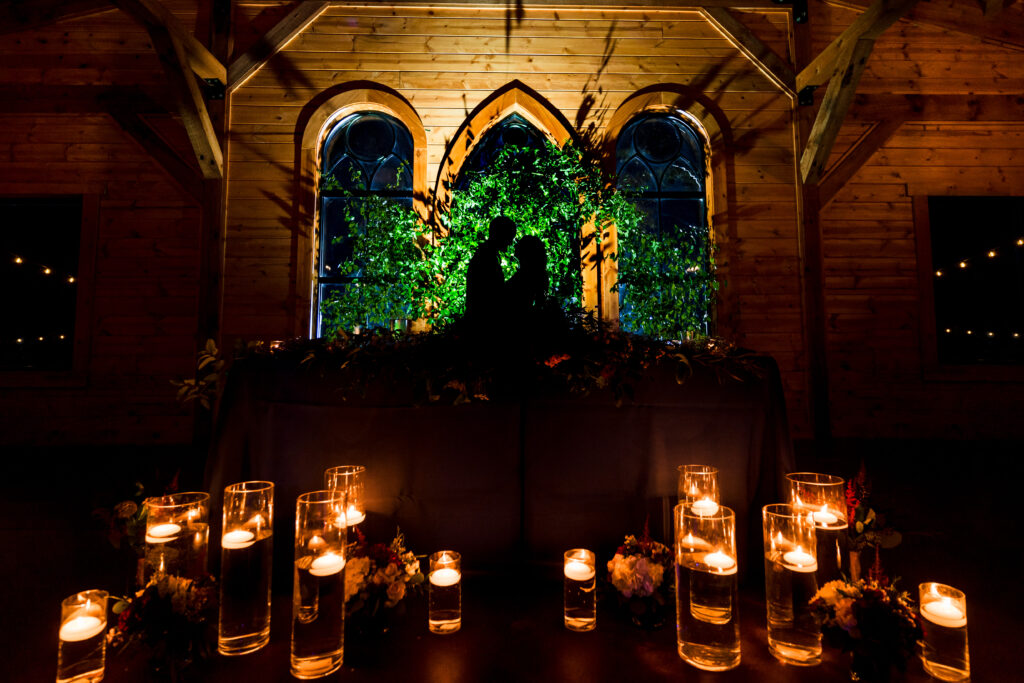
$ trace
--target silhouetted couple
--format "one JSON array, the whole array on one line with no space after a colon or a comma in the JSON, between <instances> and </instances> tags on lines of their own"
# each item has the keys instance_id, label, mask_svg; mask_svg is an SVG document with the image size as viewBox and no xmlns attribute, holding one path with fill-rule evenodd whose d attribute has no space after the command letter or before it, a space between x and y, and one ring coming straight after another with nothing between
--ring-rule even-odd
<instances>
[{"instance_id":1,"label":"silhouetted couple","mask_svg":"<svg viewBox=\"0 0 1024 683\"><path fill-rule=\"evenodd\" d=\"M548 290L547 259L544 243L535 236L524 236L516 242L515 255L519 263L517 271L506 283L500 261L500 253L511 245L515 238L516 227L513 221L505 216L498 216L490 222L488 238L478 246L468 265L466 299L466 316L473 324L489 327L500 322L504 316L513 320L528 316L543 305Z\"/></svg>"}]
</instances>

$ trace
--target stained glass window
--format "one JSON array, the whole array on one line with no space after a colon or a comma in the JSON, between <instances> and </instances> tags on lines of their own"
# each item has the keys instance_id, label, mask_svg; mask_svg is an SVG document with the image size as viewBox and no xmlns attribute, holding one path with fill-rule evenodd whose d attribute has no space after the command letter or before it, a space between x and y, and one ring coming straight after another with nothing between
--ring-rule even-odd
<instances>
[{"instance_id":1,"label":"stained glass window","mask_svg":"<svg viewBox=\"0 0 1024 683\"><path fill-rule=\"evenodd\" d=\"M617 141L616 150L616 172L619 187L630 191L644 214L643 231L654 240L659 248L651 250L671 257L675 246L691 253L698 253L705 266L709 265L709 240L707 219L705 153L703 140L681 117L660 113L650 113L636 117L624 127ZM629 331L656 334L656 324L647 325L629 314L635 309L631 296L640 295L623 286L619 288L620 316ZM696 316L702 318L694 332L708 334L711 291L696 294L705 300L685 303L709 314ZM621 253L629 254L629 243L620 243ZM661 292L644 292L643 296L668 296ZM665 269L667 263L655 264L653 270Z\"/></svg>"},{"instance_id":2,"label":"stained glass window","mask_svg":"<svg viewBox=\"0 0 1024 683\"><path fill-rule=\"evenodd\" d=\"M359 205L369 196L385 196L411 208L413 199L412 172L413 148L412 138L406 127L394 117L379 112L361 112L343 118L328 134L322 149L322 175L333 178L340 188L320 191L320 224L317 283L318 305L352 282L354 277L342 277L337 274L340 264L352 258L352 236L364 229ZM324 333L322 317L318 312L316 328L318 337ZM366 320L367 327L387 322Z\"/></svg>"},{"instance_id":3,"label":"stained glass window","mask_svg":"<svg viewBox=\"0 0 1024 683\"><path fill-rule=\"evenodd\" d=\"M491 168L503 148L508 146L542 148L545 142L545 136L519 114L511 114L487 130L482 139L475 145L460 169L455 185L456 190L464 190L469 185L474 176Z\"/></svg>"}]
</instances>

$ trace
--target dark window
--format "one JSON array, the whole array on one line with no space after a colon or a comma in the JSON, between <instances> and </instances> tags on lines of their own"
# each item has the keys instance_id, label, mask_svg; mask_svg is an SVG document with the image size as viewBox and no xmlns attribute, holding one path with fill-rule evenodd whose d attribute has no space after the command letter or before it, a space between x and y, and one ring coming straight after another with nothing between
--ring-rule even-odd
<instances>
[{"instance_id":1,"label":"dark window","mask_svg":"<svg viewBox=\"0 0 1024 683\"><path fill-rule=\"evenodd\" d=\"M341 120L328 135L323 146L323 173L332 175L341 185L343 189L322 191L320 198L320 238L318 264L318 303L327 300L333 291L341 290L354 279L337 276L339 264L349 260L352 254L351 236L363 229L360 206L368 196L383 196L391 198L404 206L411 207L413 198L412 176L413 142L410 134L403 124L393 117L375 112L352 114ZM321 315L317 314L317 336L323 335ZM367 327L385 322L366 320Z\"/></svg>"},{"instance_id":2,"label":"dark window","mask_svg":"<svg viewBox=\"0 0 1024 683\"><path fill-rule=\"evenodd\" d=\"M703 255L705 268L709 265L709 243L706 201L706 174L704 144L696 132L679 117L667 114L654 113L638 116L623 129L616 144L616 172L619 187L633 192L645 216L644 230L666 246L689 245L696 247ZM630 293L626 287L620 287L620 315L627 320L631 309ZM710 309L711 292L706 292L700 305L704 309ZM628 254L629 244L621 244L619 249ZM703 323L703 329L695 331L707 334L708 323ZM635 332L645 332L641 329L630 329ZM663 253L673 253L668 247Z\"/></svg>"},{"instance_id":3,"label":"dark window","mask_svg":"<svg viewBox=\"0 0 1024 683\"><path fill-rule=\"evenodd\" d=\"M928 198L933 274L938 362L945 364L1024 364L1024 197L953 197L937 196Z\"/></svg>"},{"instance_id":4,"label":"dark window","mask_svg":"<svg viewBox=\"0 0 1024 683\"><path fill-rule=\"evenodd\" d=\"M487 130L483 137L474 147L461 167L455 185L455 189L462 190L467 188L474 176L491 168L504 147L510 146L540 149L545 145L545 136L519 114L511 114Z\"/></svg>"},{"instance_id":5,"label":"dark window","mask_svg":"<svg viewBox=\"0 0 1024 683\"><path fill-rule=\"evenodd\" d=\"M3 304L3 335L0 341L0 370L66 371L72 369L77 293L77 277L82 219L82 198L76 197L0 198L0 213L3 217L0 254L5 255L0 270L0 288Z\"/></svg>"}]
</instances>

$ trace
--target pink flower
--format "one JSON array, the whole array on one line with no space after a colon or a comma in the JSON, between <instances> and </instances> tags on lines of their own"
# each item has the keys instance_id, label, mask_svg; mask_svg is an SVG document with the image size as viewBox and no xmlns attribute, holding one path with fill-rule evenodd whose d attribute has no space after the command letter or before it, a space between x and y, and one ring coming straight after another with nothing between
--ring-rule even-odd
<instances>
[{"instance_id":1,"label":"pink flower","mask_svg":"<svg viewBox=\"0 0 1024 683\"><path fill-rule=\"evenodd\" d=\"M404 597L406 590L406 585L404 581L396 581L388 585L387 590L387 596L388 598L386 606L391 607L395 606Z\"/></svg>"}]
</instances>

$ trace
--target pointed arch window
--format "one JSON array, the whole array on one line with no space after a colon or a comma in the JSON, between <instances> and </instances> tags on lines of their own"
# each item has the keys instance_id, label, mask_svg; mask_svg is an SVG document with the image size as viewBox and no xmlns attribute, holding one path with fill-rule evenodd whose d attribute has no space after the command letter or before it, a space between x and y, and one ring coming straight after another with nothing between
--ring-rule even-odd
<instances>
[{"instance_id":1,"label":"pointed arch window","mask_svg":"<svg viewBox=\"0 0 1024 683\"><path fill-rule=\"evenodd\" d=\"M321 148L322 174L334 179L337 189L321 190L319 200L319 234L316 294L317 298L316 332L319 337L325 332L319 304L352 283L358 276L343 277L338 274L340 264L352 259L352 237L363 229L360 206L370 196L384 196L411 208L413 203L413 141L409 131L398 119L380 112L357 112L342 118L327 135ZM367 320L365 325L370 326L387 322Z\"/></svg>"},{"instance_id":2,"label":"pointed arch window","mask_svg":"<svg viewBox=\"0 0 1024 683\"><path fill-rule=\"evenodd\" d=\"M663 260L683 252L698 254L704 268L710 267L710 245L707 212L707 173L705 145L699 134L681 117L666 113L645 113L636 117L623 128L616 142L616 171L619 187L633 192L644 215L643 231L658 243L657 253L664 254ZM656 324L646 325L633 314L634 304L628 287L619 286L620 316L629 331L656 334ZM703 311L702 320L694 331L703 334L709 333L712 291L698 291L695 296L704 300L676 302ZM665 305L673 305L667 299L678 295L665 291L652 291L643 295L663 297ZM652 271L665 271L668 263L664 261L652 264ZM630 244L624 243L619 246L625 255L630 251Z\"/></svg>"},{"instance_id":3,"label":"pointed arch window","mask_svg":"<svg viewBox=\"0 0 1024 683\"><path fill-rule=\"evenodd\" d=\"M485 171L491 167L504 147L510 146L534 148L538 149L544 146L546 138L539 130L519 114L512 113L488 129L480 140L473 148L460 169L454 187L459 190L466 189L475 175Z\"/></svg>"}]
</instances>

